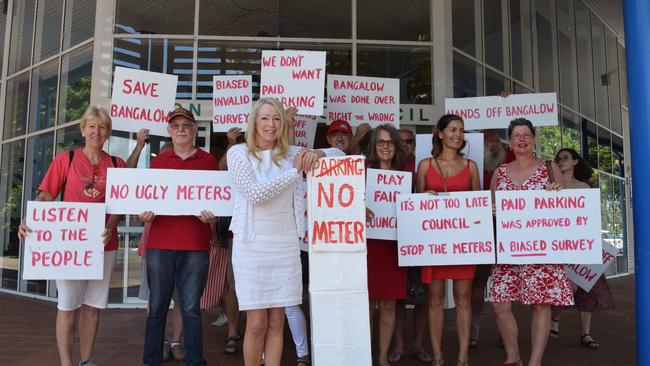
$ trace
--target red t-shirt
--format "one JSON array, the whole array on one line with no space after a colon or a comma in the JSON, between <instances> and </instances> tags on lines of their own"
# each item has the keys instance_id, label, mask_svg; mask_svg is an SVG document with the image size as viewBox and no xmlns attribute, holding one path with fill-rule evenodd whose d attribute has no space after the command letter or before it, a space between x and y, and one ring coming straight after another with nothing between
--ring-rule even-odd
<instances>
[{"instance_id":1,"label":"red t-shirt","mask_svg":"<svg viewBox=\"0 0 650 366\"><path fill-rule=\"evenodd\" d=\"M183 250L209 250L209 245L211 238L211 229L210 224L202 223L196 216L171 216L157 215L153 221L150 228L149 235L146 245L146 249ZM151 168L156 169L212 170L218 170L218 161L214 156L199 149L191 156L184 160L174 153L173 149L169 149L158 155L151 163Z\"/></svg>"},{"instance_id":2,"label":"red t-shirt","mask_svg":"<svg viewBox=\"0 0 650 366\"><path fill-rule=\"evenodd\" d=\"M404 171L411 172L413 175L413 181L415 181L416 166L414 153L413 155L412 153L411 155L407 157L404 166Z\"/></svg>"},{"instance_id":3,"label":"red t-shirt","mask_svg":"<svg viewBox=\"0 0 650 366\"><path fill-rule=\"evenodd\" d=\"M122 159L116 157L116 166L114 166L110 155L106 153L102 154L101 162L94 166L83 152L81 147L74 151L74 156L71 163L70 158L69 151L65 151L57 155L52 163L39 187L39 191L43 191L48 193L55 198L59 195L65 180L65 190L63 193L63 200L67 202L77 202L104 203L105 199L107 168L119 168L125 168L126 164ZM114 229L111 238L105 247L106 251L118 250L118 238L117 229ZM109 215L106 215L106 220L108 220Z\"/></svg>"}]
</instances>

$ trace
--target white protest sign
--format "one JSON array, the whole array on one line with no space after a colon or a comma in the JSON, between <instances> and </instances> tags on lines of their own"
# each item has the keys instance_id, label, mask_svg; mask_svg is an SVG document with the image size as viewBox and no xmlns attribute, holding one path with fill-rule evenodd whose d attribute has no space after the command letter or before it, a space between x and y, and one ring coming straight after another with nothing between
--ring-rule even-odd
<instances>
[{"instance_id":1,"label":"white protest sign","mask_svg":"<svg viewBox=\"0 0 650 366\"><path fill-rule=\"evenodd\" d=\"M144 128L149 129L151 134L161 136L168 136L167 129L168 113L174 109L175 105L178 76L175 75L115 67L111 104L109 112L112 120L112 128L116 130L134 132Z\"/></svg>"},{"instance_id":2,"label":"white protest sign","mask_svg":"<svg viewBox=\"0 0 650 366\"><path fill-rule=\"evenodd\" d=\"M399 93L399 78L383 78L336 75L328 74L328 93L327 116L328 122L340 119L347 120L353 127L363 123L369 123L373 128L381 124L390 123L399 129L400 116Z\"/></svg>"},{"instance_id":3,"label":"white protest sign","mask_svg":"<svg viewBox=\"0 0 650 366\"><path fill-rule=\"evenodd\" d=\"M483 133L465 133L466 146L462 151L465 157L474 161L477 165L480 177L481 187L483 187L484 159L484 137ZM416 149L415 153L416 159L416 170L421 160L431 157L432 145L432 134L416 134Z\"/></svg>"},{"instance_id":4,"label":"white protest sign","mask_svg":"<svg viewBox=\"0 0 650 366\"><path fill-rule=\"evenodd\" d=\"M367 169L367 190L366 204L367 208L373 211L374 216L367 224L367 234L368 238L376 239L397 240L397 228L396 203L399 196L403 194L410 194L412 187L412 175L410 172L374 169Z\"/></svg>"},{"instance_id":5,"label":"white protest sign","mask_svg":"<svg viewBox=\"0 0 650 366\"><path fill-rule=\"evenodd\" d=\"M495 250L492 220L492 204L490 191L469 191L467 192L452 192L442 195L433 195L428 193L401 195L398 199L397 211L398 225L398 260L400 266L445 265L478 264L493 264L495 260Z\"/></svg>"},{"instance_id":6,"label":"white protest sign","mask_svg":"<svg viewBox=\"0 0 650 366\"><path fill-rule=\"evenodd\" d=\"M226 132L233 127L238 127L245 130L248 117L252 108L252 75L214 75L213 80L213 132Z\"/></svg>"},{"instance_id":7,"label":"white protest sign","mask_svg":"<svg viewBox=\"0 0 650 366\"><path fill-rule=\"evenodd\" d=\"M360 251L366 251L365 198L365 168L363 156L348 156L346 157L326 157L319 159L315 166L308 175L308 216L310 245L313 251L333 251L337 252Z\"/></svg>"},{"instance_id":8,"label":"white protest sign","mask_svg":"<svg viewBox=\"0 0 650 366\"><path fill-rule=\"evenodd\" d=\"M109 168L107 173L106 194L106 209L109 214L137 214L147 211L151 211L158 215L168 215L172 216L187 215L199 215L204 210L210 211L216 216L231 216L233 209L233 190L230 175L225 171L201 170L147 169Z\"/></svg>"},{"instance_id":9,"label":"white protest sign","mask_svg":"<svg viewBox=\"0 0 650 366\"><path fill-rule=\"evenodd\" d=\"M603 243L602 258L602 264L587 265L575 264L569 264L565 266L569 280L570 280L587 292L589 292L602 274L606 271L610 264L615 260L618 253L618 249L610 244Z\"/></svg>"},{"instance_id":10,"label":"white protest sign","mask_svg":"<svg viewBox=\"0 0 650 366\"><path fill-rule=\"evenodd\" d=\"M105 227L105 205L98 203L28 201L26 211L26 224L32 231L25 239L22 266L23 280L53 280L58 279L98 280L103 278L104 260L104 245L101 237Z\"/></svg>"},{"instance_id":11,"label":"white protest sign","mask_svg":"<svg viewBox=\"0 0 650 366\"><path fill-rule=\"evenodd\" d=\"M290 107L297 107L301 114L321 116L323 112L323 107L325 79L326 51L304 51L290 50L280 51L262 50L261 84L261 98L269 97L276 98L281 101L285 108Z\"/></svg>"},{"instance_id":12,"label":"white protest sign","mask_svg":"<svg viewBox=\"0 0 650 366\"><path fill-rule=\"evenodd\" d=\"M463 118L466 130L495 129L507 128L510 121L516 118L525 118L531 121L534 126L549 126L558 124L558 118L557 97L556 93L536 93L532 94L513 94L507 97L495 96L463 98L445 98L445 113L455 114Z\"/></svg>"},{"instance_id":13,"label":"white protest sign","mask_svg":"<svg viewBox=\"0 0 650 366\"><path fill-rule=\"evenodd\" d=\"M296 115L295 120L296 123L294 131L295 145L306 148L311 149L313 148L316 133L317 125L319 117L315 116L300 115Z\"/></svg>"},{"instance_id":14,"label":"white protest sign","mask_svg":"<svg viewBox=\"0 0 650 366\"><path fill-rule=\"evenodd\" d=\"M558 191L534 190L497 191L495 200L497 212L497 264L602 264L600 189L568 189Z\"/></svg>"}]
</instances>

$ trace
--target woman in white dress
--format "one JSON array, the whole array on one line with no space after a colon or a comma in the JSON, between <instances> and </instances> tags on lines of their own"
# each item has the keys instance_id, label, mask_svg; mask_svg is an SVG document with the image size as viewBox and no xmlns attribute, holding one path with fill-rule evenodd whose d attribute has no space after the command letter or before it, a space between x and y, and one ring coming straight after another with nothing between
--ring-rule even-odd
<instances>
[{"instance_id":1,"label":"woman in white dress","mask_svg":"<svg viewBox=\"0 0 650 366\"><path fill-rule=\"evenodd\" d=\"M236 293L241 310L248 312L244 341L244 362L246 366L258 366L263 352L267 366L279 366L281 361L285 307L300 304L302 300L302 290L300 252L298 234L304 232L306 226L304 198L306 188L302 172L308 171L320 157L327 155L343 155L338 149L309 150L289 145L289 123L282 104L274 99L260 99L254 105L249 117L245 143L233 146L228 152L227 159L228 168L235 187L235 206L230 229L234 233L232 262L235 279Z\"/></svg>"}]
</instances>

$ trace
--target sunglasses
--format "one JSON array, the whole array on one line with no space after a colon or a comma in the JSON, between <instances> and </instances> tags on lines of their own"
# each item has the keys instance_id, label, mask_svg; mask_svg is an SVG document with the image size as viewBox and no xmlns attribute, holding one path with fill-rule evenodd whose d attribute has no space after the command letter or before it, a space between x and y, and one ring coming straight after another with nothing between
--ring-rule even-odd
<instances>
[{"instance_id":1,"label":"sunglasses","mask_svg":"<svg viewBox=\"0 0 650 366\"><path fill-rule=\"evenodd\" d=\"M405 144L415 144L415 139L411 138L407 138L409 139L405 139L403 140Z\"/></svg>"}]
</instances>

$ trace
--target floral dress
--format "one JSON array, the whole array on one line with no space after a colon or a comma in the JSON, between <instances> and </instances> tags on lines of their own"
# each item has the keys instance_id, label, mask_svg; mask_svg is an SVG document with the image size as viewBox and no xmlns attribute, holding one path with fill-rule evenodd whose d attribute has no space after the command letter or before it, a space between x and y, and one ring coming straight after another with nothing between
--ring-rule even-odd
<instances>
[{"instance_id":1,"label":"floral dress","mask_svg":"<svg viewBox=\"0 0 650 366\"><path fill-rule=\"evenodd\" d=\"M575 304L569 280L562 264L538 264L522 265L500 264L493 266L492 273L491 297L493 302L511 302L515 301L525 304L540 304L558 306L566 306ZM520 186L515 185L507 175L505 163L497 168L497 185L496 190L543 190L550 183L549 174L546 164L542 162L533 174Z\"/></svg>"}]
</instances>

